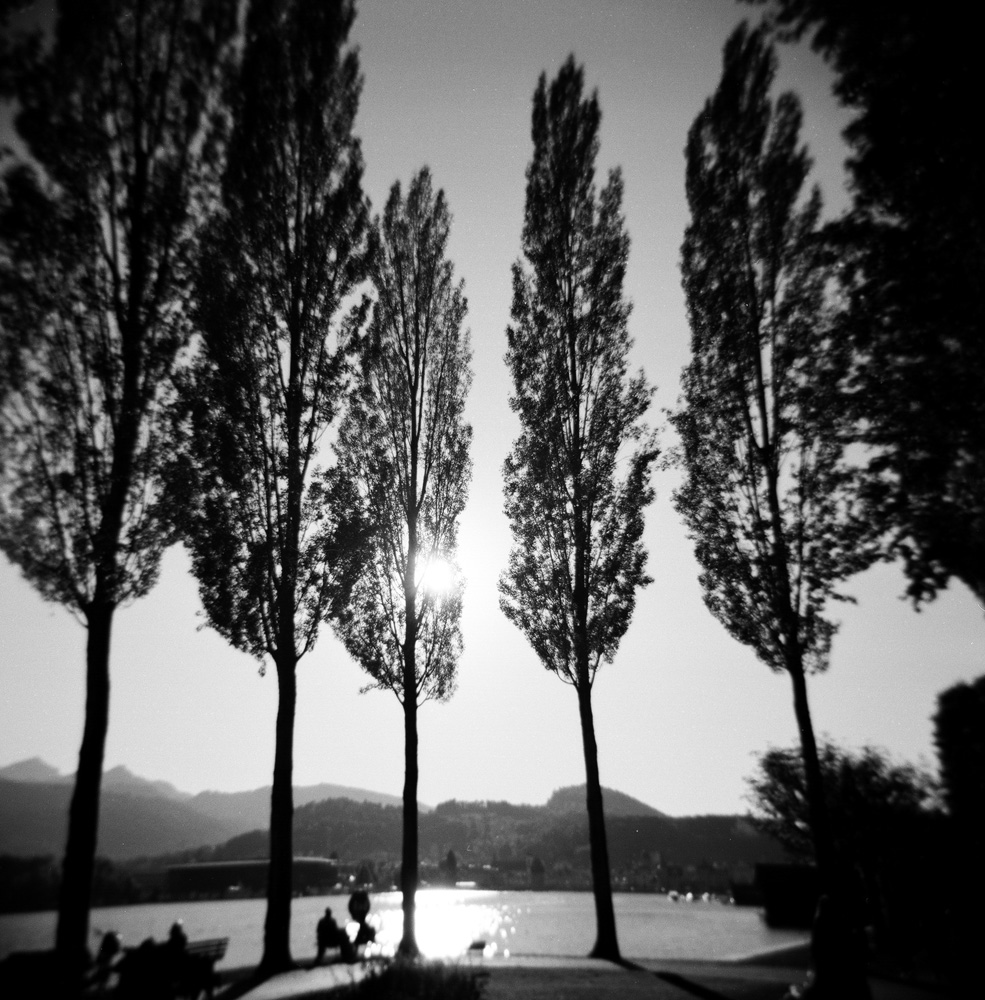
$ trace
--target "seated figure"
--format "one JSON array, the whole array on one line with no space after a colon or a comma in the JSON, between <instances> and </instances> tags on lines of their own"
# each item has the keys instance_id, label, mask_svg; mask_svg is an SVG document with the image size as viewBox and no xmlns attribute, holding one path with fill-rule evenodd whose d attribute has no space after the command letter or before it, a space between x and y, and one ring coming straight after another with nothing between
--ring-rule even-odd
<instances>
[{"instance_id":1,"label":"seated figure","mask_svg":"<svg viewBox=\"0 0 985 1000\"><path fill-rule=\"evenodd\" d=\"M317 953L313 965L318 966L324 957L326 949L339 947L342 959L346 961L352 961L355 956L354 948L348 936L343 929L339 927L332 915L331 908L327 907L323 916L318 922L316 932Z\"/></svg>"}]
</instances>

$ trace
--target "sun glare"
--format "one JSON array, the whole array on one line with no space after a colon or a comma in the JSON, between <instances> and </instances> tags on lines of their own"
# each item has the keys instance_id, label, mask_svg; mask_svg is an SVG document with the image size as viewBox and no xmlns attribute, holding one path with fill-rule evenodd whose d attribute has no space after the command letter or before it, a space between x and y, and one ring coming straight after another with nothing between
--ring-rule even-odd
<instances>
[{"instance_id":1,"label":"sun glare","mask_svg":"<svg viewBox=\"0 0 985 1000\"><path fill-rule=\"evenodd\" d=\"M455 586L456 574L454 566L446 559L439 557L427 559L421 574L420 585L425 592L434 598L449 595Z\"/></svg>"},{"instance_id":2,"label":"sun glare","mask_svg":"<svg viewBox=\"0 0 985 1000\"><path fill-rule=\"evenodd\" d=\"M497 894L488 891L427 889L416 895L416 938L422 953L429 958L457 958L481 952L482 957L509 956L510 933L516 934L512 918L493 902ZM377 941L381 954L393 955L401 938L403 918L398 893L393 893L394 906L379 910Z\"/></svg>"}]
</instances>

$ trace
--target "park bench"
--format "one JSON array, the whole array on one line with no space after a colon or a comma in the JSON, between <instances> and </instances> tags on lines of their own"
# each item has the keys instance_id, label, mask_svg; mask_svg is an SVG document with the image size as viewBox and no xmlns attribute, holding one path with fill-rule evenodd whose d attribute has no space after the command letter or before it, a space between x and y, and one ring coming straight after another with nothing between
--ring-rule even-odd
<instances>
[{"instance_id":1,"label":"park bench","mask_svg":"<svg viewBox=\"0 0 985 1000\"><path fill-rule=\"evenodd\" d=\"M177 950L167 943L159 944L149 940L137 948L127 949L119 966L120 980L117 995L123 998L132 997L136 1000L170 1000L174 998L197 1000L203 993L211 999L217 981L214 966L227 953L228 937L188 942L183 949Z\"/></svg>"},{"instance_id":2,"label":"park bench","mask_svg":"<svg viewBox=\"0 0 985 1000\"><path fill-rule=\"evenodd\" d=\"M213 966L224 957L228 946L229 938L212 938L188 942L185 950L188 955L194 955L208 960Z\"/></svg>"},{"instance_id":3,"label":"park bench","mask_svg":"<svg viewBox=\"0 0 985 1000\"><path fill-rule=\"evenodd\" d=\"M188 942L185 950L193 968L197 965L199 972L199 978L202 984L199 993L202 989L211 997L216 981L215 966L225 955L229 942L229 938L212 938Z\"/></svg>"}]
</instances>

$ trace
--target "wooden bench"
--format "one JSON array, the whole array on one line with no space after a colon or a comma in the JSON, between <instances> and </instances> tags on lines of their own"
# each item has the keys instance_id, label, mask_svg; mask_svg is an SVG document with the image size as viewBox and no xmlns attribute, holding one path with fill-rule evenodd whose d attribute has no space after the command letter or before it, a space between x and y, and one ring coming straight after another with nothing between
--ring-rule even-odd
<instances>
[{"instance_id":1,"label":"wooden bench","mask_svg":"<svg viewBox=\"0 0 985 1000\"><path fill-rule=\"evenodd\" d=\"M213 938L188 942L185 950L188 955L195 955L209 960L213 965L224 957L229 943L229 938Z\"/></svg>"},{"instance_id":2,"label":"wooden bench","mask_svg":"<svg viewBox=\"0 0 985 1000\"><path fill-rule=\"evenodd\" d=\"M203 990L210 999L217 981L214 967L225 955L229 942L228 938L214 938L188 942L185 949L186 957L186 968L185 987L192 991L187 994L191 1000L195 1000Z\"/></svg>"},{"instance_id":3,"label":"wooden bench","mask_svg":"<svg viewBox=\"0 0 985 1000\"><path fill-rule=\"evenodd\" d=\"M156 1000L160 998L182 998L197 1000L203 993L211 999L217 980L214 965L225 956L228 945L228 937L188 942L182 950L177 950L169 943L158 944L148 940L137 948L127 948L119 967L120 979L117 995L122 998L132 997L136 1000Z\"/></svg>"}]
</instances>

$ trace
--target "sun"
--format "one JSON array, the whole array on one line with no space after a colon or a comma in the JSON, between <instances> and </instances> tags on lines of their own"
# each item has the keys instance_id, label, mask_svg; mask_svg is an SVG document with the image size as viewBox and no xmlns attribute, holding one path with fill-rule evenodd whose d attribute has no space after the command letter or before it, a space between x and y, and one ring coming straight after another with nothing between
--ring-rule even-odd
<instances>
[{"instance_id":1,"label":"sun","mask_svg":"<svg viewBox=\"0 0 985 1000\"><path fill-rule=\"evenodd\" d=\"M438 598L446 596L452 592L456 583L456 570L452 563L440 556L435 556L429 558L425 561L419 585L428 595Z\"/></svg>"}]
</instances>

